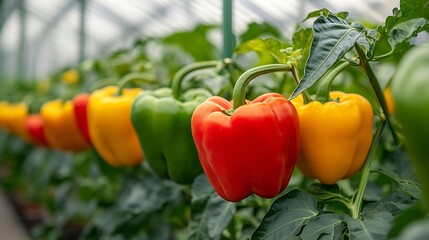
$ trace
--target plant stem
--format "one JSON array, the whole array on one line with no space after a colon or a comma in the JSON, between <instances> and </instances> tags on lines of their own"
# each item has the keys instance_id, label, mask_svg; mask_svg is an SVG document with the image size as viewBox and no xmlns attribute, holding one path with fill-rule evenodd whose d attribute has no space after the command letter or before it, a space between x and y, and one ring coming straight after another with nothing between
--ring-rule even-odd
<instances>
[{"instance_id":1,"label":"plant stem","mask_svg":"<svg viewBox=\"0 0 429 240\"><path fill-rule=\"evenodd\" d=\"M231 235L230 239L233 240L237 240L235 225L236 225L235 222L236 221L234 216L233 216L229 225L228 224L228 229Z\"/></svg>"},{"instance_id":2,"label":"plant stem","mask_svg":"<svg viewBox=\"0 0 429 240\"><path fill-rule=\"evenodd\" d=\"M183 80L186 76L187 75L194 71L207 68L214 68L218 66L220 64L223 62L216 60L213 61L206 61L193 63L186 66L180 69L174 76L172 81L171 86L173 92L173 96L176 100L180 100L181 98L181 84Z\"/></svg>"},{"instance_id":3,"label":"plant stem","mask_svg":"<svg viewBox=\"0 0 429 240\"><path fill-rule=\"evenodd\" d=\"M231 112L243 105L245 105L245 92L247 86L251 80L259 76L269 73L275 72L279 72L283 71L284 72L291 71L293 67L291 64L268 64L270 65L265 65L257 67L252 68L243 73L239 78L236 83L234 87L233 94L233 108Z\"/></svg>"},{"instance_id":4,"label":"plant stem","mask_svg":"<svg viewBox=\"0 0 429 240\"><path fill-rule=\"evenodd\" d=\"M317 93L316 94L316 100L322 103L328 102L330 101L330 97L329 92L330 92L332 83L337 76L345 69L350 66L350 62L349 61L341 60L338 65L331 69L327 72L325 74L322 78L322 82L318 89Z\"/></svg>"},{"instance_id":5,"label":"plant stem","mask_svg":"<svg viewBox=\"0 0 429 240\"><path fill-rule=\"evenodd\" d=\"M299 81L300 77L299 79L298 69L297 66L293 65L291 66L293 66L292 70L292 74L294 78L297 85L298 85L300 80ZM303 91L302 94L303 100L305 105L306 104L308 103L311 102L311 98L310 97L306 91Z\"/></svg>"},{"instance_id":6,"label":"plant stem","mask_svg":"<svg viewBox=\"0 0 429 240\"><path fill-rule=\"evenodd\" d=\"M118 85L118 89L116 93L116 96L121 96L122 94L122 90L125 88L126 84L132 81L136 81L148 83L153 84L157 83L156 82L155 77L152 75L145 73L129 73L120 79Z\"/></svg>"},{"instance_id":7,"label":"plant stem","mask_svg":"<svg viewBox=\"0 0 429 240\"><path fill-rule=\"evenodd\" d=\"M390 119L390 115L388 111L387 104L382 90L378 80L373 71L365 55L364 51L360 48L358 44L355 44L355 48L359 56L360 62L360 66L367 76L375 92L380 105L382 109L384 115L388 123L390 129L392 133L394 140L395 143L398 143L398 140L397 136Z\"/></svg>"},{"instance_id":8,"label":"plant stem","mask_svg":"<svg viewBox=\"0 0 429 240\"><path fill-rule=\"evenodd\" d=\"M364 194L368 180L368 178L370 171L370 167L376 151L376 148L378 144L381 134L382 130L383 130L386 123L385 119L380 119L380 121L377 127L377 129L373 137L373 140L365 163L362 170L362 176L361 176L357 192L356 193L353 197L352 202L352 209L351 214L354 219L358 219L359 217L362 205L363 199Z\"/></svg>"}]
</instances>

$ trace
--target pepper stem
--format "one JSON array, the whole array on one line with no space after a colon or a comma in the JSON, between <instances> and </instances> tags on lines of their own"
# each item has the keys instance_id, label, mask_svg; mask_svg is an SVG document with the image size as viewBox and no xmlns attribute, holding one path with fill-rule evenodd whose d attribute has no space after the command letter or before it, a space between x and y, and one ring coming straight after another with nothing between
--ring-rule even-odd
<instances>
[{"instance_id":1,"label":"pepper stem","mask_svg":"<svg viewBox=\"0 0 429 240\"><path fill-rule=\"evenodd\" d=\"M299 85L300 77L299 79L298 68L296 65L292 65L293 67L292 71L293 77L297 85ZM308 91L303 91L302 94L303 100L305 105L306 104L308 103L311 102L311 99L308 93L306 92Z\"/></svg>"},{"instance_id":2,"label":"pepper stem","mask_svg":"<svg viewBox=\"0 0 429 240\"><path fill-rule=\"evenodd\" d=\"M181 84L185 77L192 72L195 71L208 68L214 68L223 62L216 60L214 61L206 61L193 63L186 66L180 69L174 76L172 82L172 86L173 96L176 100L180 100L181 98Z\"/></svg>"},{"instance_id":3,"label":"pepper stem","mask_svg":"<svg viewBox=\"0 0 429 240\"><path fill-rule=\"evenodd\" d=\"M398 138L394 129L392 123L390 119L390 115L388 111L387 104L382 90L378 80L373 71L368 61L364 52L357 43L356 45L355 43L355 48L358 54L360 61L360 66L367 76L375 92L380 105L391 130L394 140L395 143L399 143Z\"/></svg>"},{"instance_id":4,"label":"pepper stem","mask_svg":"<svg viewBox=\"0 0 429 240\"><path fill-rule=\"evenodd\" d=\"M333 80L337 77L339 73L340 73L344 70L351 65L349 61L343 60L341 60L339 65L329 70L322 78L322 82L318 89L317 93L316 94L316 100L322 103L329 102L330 100L330 91Z\"/></svg>"},{"instance_id":5,"label":"pepper stem","mask_svg":"<svg viewBox=\"0 0 429 240\"><path fill-rule=\"evenodd\" d=\"M260 66L250 69L243 73L239 78L236 83L234 87L233 94L233 109L229 110L230 115L233 111L241 106L246 104L245 100L245 96L246 88L250 81L255 78L262 75L269 73L276 72L281 72L292 71L293 67L291 63L285 64L272 64Z\"/></svg>"},{"instance_id":6,"label":"pepper stem","mask_svg":"<svg viewBox=\"0 0 429 240\"><path fill-rule=\"evenodd\" d=\"M358 219L360 215L360 213L362 206L363 198L366 187L368 181L368 177L370 172L370 167L373 159L375 155L377 146L379 142L380 137L386 123L385 119L380 119L377 129L373 137L373 140L366 160L362 170L362 174L357 191L353 197L352 202L351 214L354 219Z\"/></svg>"},{"instance_id":7,"label":"pepper stem","mask_svg":"<svg viewBox=\"0 0 429 240\"><path fill-rule=\"evenodd\" d=\"M152 75L145 73L129 73L121 78L119 81L118 85L118 89L116 93L116 96L121 96L122 94L122 92L126 85L127 84L132 81L137 81L146 83L155 84L156 82L155 77Z\"/></svg>"}]
</instances>

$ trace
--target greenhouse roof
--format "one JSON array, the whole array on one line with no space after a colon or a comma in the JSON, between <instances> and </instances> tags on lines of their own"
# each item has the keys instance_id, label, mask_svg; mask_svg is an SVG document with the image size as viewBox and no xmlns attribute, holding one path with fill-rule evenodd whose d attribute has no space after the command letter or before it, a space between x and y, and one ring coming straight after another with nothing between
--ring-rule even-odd
<instances>
[{"instance_id":1,"label":"greenhouse roof","mask_svg":"<svg viewBox=\"0 0 429 240\"><path fill-rule=\"evenodd\" d=\"M39 1L35 0L2 0L0 31L2 68L8 77L16 72L18 57L20 52L25 55L26 62L25 67L27 76L42 76L56 69L77 63L79 58L79 39L82 1L86 9L85 32L85 58L93 58L129 45L138 37L161 36L174 32L190 29L199 23L220 25L222 18L222 1L195 0L191 1L175 0L127 0L123 1L107 0L88 0L84 1L72 0ZM267 22L276 26L283 31L286 36L292 31L296 24L304 19L307 12L322 8L328 8L332 11L349 11L351 18L381 22L389 15L394 7L400 5L398 0L337 1L333 0L292 0L288 1L274 0L269 1L247 0L234 0L233 5L233 32L238 33L244 31L250 22ZM20 31L25 29L25 46L20 40ZM24 16L26 20L23 28L21 22ZM23 8L19 7L24 2Z\"/></svg>"}]
</instances>

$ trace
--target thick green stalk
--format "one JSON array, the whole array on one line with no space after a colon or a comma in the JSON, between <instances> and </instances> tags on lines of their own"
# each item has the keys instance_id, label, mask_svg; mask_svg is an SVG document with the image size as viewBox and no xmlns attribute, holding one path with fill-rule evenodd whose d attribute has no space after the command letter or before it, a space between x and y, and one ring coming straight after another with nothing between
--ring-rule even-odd
<instances>
[{"instance_id":1,"label":"thick green stalk","mask_svg":"<svg viewBox=\"0 0 429 240\"><path fill-rule=\"evenodd\" d=\"M127 84L132 81L144 82L145 83L155 84L156 82L154 76L146 73L130 73L121 78L118 84L118 89L116 93L117 97L118 96L122 95L122 92L126 85Z\"/></svg>"},{"instance_id":2,"label":"thick green stalk","mask_svg":"<svg viewBox=\"0 0 429 240\"><path fill-rule=\"evenodd\" d=\"M341 61L339 65L338 65L332 69L331 69L323 76L321 81L322 81L321 85L320 85L316 94L316 100L322 103L329 102L330 100L330 91L332 83L334 80L338 75L340 73L348 67L350 66L350 62L346 61Z\"/></svg>"},{"instance_id":3,"label":"thick green stalk","mask_svg":"<svg viewBox=\"0 0 429 240\"><path fill-rule=\"evenodd\" d=\"M363 200L364 193L366 189L368 178L370 171L370 167L376 152L376 149L379 142L382 131L383 130L386 123L385 119L380 119L377 129L373 137L373 140L365 163L362 169L362 173L357 191L354 196L352 200L352 205L351 212L352 216L355 220L359 218Z\"/></svg>"},{"instance_id":4,"label":"thick green stalk","mask_svg":"<svg viewBox=\"0 0 429 240\"><path fill-rule=\"evenodd\" d=\"M177 100L181 101L181 95L182 91L181 88L181 84L184 78L189 74L194 71L195 71L207 68L214 68L222 64L222 62L217 60L213 60L215 61L206 61L193 63L186 66L180 69L174 76L172 82L171 86L172 84L173 97Z\"/></svg>"},{"instance_id":5,"label":"thick green stalk","mask_svg":"<svg viewBox=\"0 0 429 240\"><path fill-rule=\"evenodd\" d=\"M293 67L291 64L272 64L268 65L265 65L253 68L248 70L241 75L237 81L234 87L233 94L233 107L232 111L245 104L245 96L246 88L250 81L255 78L262 75L269 73L276 72L283 72L292 71Z\"/></svg>"},{"instance_id":6,"label":"thick green stalk","mask_svg":"<svg viewBox=\"0 0 429 240\"><path fill-rule=\"evenodd\" d=\"M293 77L294 78L297 85L299 85L300 78L299 77L298 70L297 66L293 65L292 73ZM312 101L311 100L311 99L307 92L308 91L304 91L301 93L304 101L304 104L306 104Z\"/></svg>"},{"instance_id":7,"label":"thick green stalk","mask_svg":"<svg viewBox=\"0 0 429 240\"><path fill-rule=\"evenodd\" d=\"M368 61L364 52L357 43L356 45L355 43L355 48L358 54L360 61L360 66L367 76L375 92L380 105L382 109L384 115L391 130L395 143L398 143L398 139L395 131L393 127L392 123L390 119L390 115L388 111L387 104L382 90L378 80L373 71Z\"/></svg>"}]
</instances>

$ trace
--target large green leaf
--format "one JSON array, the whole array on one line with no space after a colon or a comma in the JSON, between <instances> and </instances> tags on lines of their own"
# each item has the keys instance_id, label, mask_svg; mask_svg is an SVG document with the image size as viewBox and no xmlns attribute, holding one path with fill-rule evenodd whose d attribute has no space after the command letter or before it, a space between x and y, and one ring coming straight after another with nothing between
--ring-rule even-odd
<instances>
[{"instance_id":1,"label":"large green leaf","mask_svg":"<svg viewBox=\"0 0 429 240\"><path fill-rule=\"evenodd\" d=\"M241 44L235 48L234 52L240 54L245 53L251 51L263 52L268 53L280 63L287 63L291 61L297 61L301 56L301 50L293 51L291 44L272 38L260 39L262 38L257 38L245 42Z\"/></svg>"},{"instance_id":2,"label":"large green leaf","mask_svg":"<svg viewBox=\"0 0 429 240\"><path fill-rule=\"evenodd\" d=\"M413 202L413 201L410 196L404 193L400 192L391 192L391 193L376 202L368 204L364 207L362 212L368 212L382 210L387 210L394 216L400 213L406 209L410 207Z\"/></svg>"},{"instance_id":3,"label":"large green leaf","mask_svg":"<svg viewBox=\"0 0 429 240\"><path fill-rule=\"evenodd\" d=\"M144 177L140 178L131 175L123 184L123 189L117 202L120 210L125 213L144 215L161 209L165 204L178 198L180 191L179 186L170 181L162 180L152 174L147 173Z\"/></svg>"},{"instance_id":4,"label":"large green leaf","mask_svg":"<svg viewBox=\"0 0 429 240\"><path fill-rule=\"evenodd\" d=\"M347 216L343 217L347 224L349 231L350 239L369 240L387 239L388 234L391 228L393 222L394 216L398 214L410 206L413 202L409 196L403 193L397 192L393 192L378 201L365 206L362 211L359 219L354 219Z\"/></svg>"},{"instance_id":5,"label":"large green leaf","mask_svg":"<svg viewBox=\"0 0 429 240\"><path fill-rule=\"evenodd\" d=\"M374 171L385 175L389 177L397 183L401 190L415 198L419 199L421 195L421 189L420 184L416 178L415 171L412 165L408 155L403 151L403 149L398 147L394 151L387 155L387 158L390 158L390 162L385 163L375 170Z\"/></svg>"},{"instance_id":6,"label":"large green leaf","mask_svg":"<svg viewBox=\"0 0 429 240\"><path fill-rule=\"evenodd\" d=\"M299 60L298 64L298 68L300 76L303 76L305 67L305 63L307 62L310 52L310 49L313 37L313 32L311 28L306 28L302 29L296 30L292 38L294 49L301 49L301 57Z\"/></svg>"},{"instance_id":7,"label":"large green leaf","mask_svg":"<svg viewBox=\"0 0 429 240\"><path fill-rule=\"evenodd\" d=\"M424 30L428 30L429 27L427 21L429 18L428 11L429 13L429 2L425 0L401 0L400 5L400 9L394 8L392 12L392 15L387 17L384 24L378 27L375 31L371 31L371 34L375 40L374 49L379 49L386 44L390 45L391 49L389 53L394 54L407 51L412 46L408 40L411 37ZM383 53L378 53L379 51L374 50L374 52L383 55Z\"/></svg>"},{"instance_id":8,"label":"large green leaf","mask_svg":"<svg viewBox=\"0 0 429 240\"><path fill-rule=\"evenodd\" d=\"M394 48L399 44L405 41L407 41L412 37L416 36L418 32L419 32L426 27L429 23L429 21L423 18L415 18L417 19L413 19L403 22L402 22L393 27L389 33L388 41L392 48Z\"/></svg>"},{"instance_id":9,"label":"large green leaf","mask_svg":"<svg viewBox=\"0 0 429 240\"><path fill-rule=\"evenodd\" d=\"M263 239L288 239L298 234L306 223L318 214L316 207L317 204L315 199L309 194L303 191L295 189L289 192L275 201L272 205L267 213L264 217L259 227L257 228L252 236L252 240Z\"/></svg>"},{"instance_id":10,"label":"large green leaf","mask_svg":"<svg viewBox=\"0 0 429 240\"><path fill-rule=\"evenodd\" d=\"M253 22L249 24L247 30L238 38L240 38L240 42L243 42L254 39L261 36L265 36L280 37L281 35L280 31L274 26L266 22L259 23Z\"/></svg>"},{"instance_id":11,"label":"large green leaf","mask_svg":"<svg viewBox=\"0 0 429 240\"><path fill-rule=\"evenodd\" d=\"M236 211L236 204L222 199L218 194L213 194L209 200L206 207L204 216L206 219L207 225L209 229L209 238L215 238L221 235L228 225L234 215Z\"/></svg>"},{"instance_id":12,"label":"large green leaf","mask_svg":"<svg viewBox=\"0 0 429 240\"><path fill-rule=\"evenodd\" d=\"M295 97L314 84L317 80L321 78L326 71L346 54L355 44L364 33L359 30L351 26L344 20L331 13L326 17L322 15L316 19L313 25L314 36L310 52L310 55L305 68L305 74L297 87L292 94L290 98L291 99Z\"/></svg>"},{"instance_id":13,"label":"large green leaf","mask_svg":"<svg viewBox=\"0 0 429 240\"><path fill-rule=\"evenodd\" d=\"M214 59L218 58L216 56L217 50L215 45L208 40L208 35L210 31L216 28L216 26L210 25L198 25L192 31L176 32L163 38L163 43L178 46L191 56L193 57L195 61L201 61Z\"/></svg>"},{"instance_id":14,"label":"large green leaf","mask_svg":"<svg viewBox=\"0 0 429 240\"><path fill-rule=\"evenodd\" d=\"M377 211L365 212L361 214L362 219L354 219L348 216L344 216L346 222L348 227L350 240L374 240L387 239L387 235L389 230L391 226L391 222L393 221L393 217L389 211L386 210L382 211Z\"/></svg>"},{"instance_id":15,"label":"large green leaf","mask_svg":"<svg viewBox=\"0 0 429 240\"><path fill-rule=\"evenodd\" d=\"M322 214L311 218L305 227L300 235L301 239L312 240L332 240L341 239L342 233L344 226L343 221L338 215L331 213Z\"/></svg>"},{"instance_id":16,"label":"large green leaf","mask_svg":"<svg viewBox=\"0 0 429 240\"><path fill-rule=\"evenodd\" d=\"M415 18L423 17L427 19L429 19L429 1L425 0L401 0L400 3L400 8L403 13L405 16L409 16Z\"/></svg>"},{"instance_id":17,"label":"large green leaf","mask_svg":"<svg viewBox=\"0 0 429 240\"><path fill-rule=\"evenodd\" d=\"M325 8L321 8L323 9L316 10L309 13L308 14L306 18L302 21L305 21L311 18L318 17L322 15L324 16L328 16L329 12L330 13L329 9ZM340 12L336 14L339 17L343 19L346 19L348 17L349 13L347 12Z\"/></svg>"},{"instance_id":18,"label":"large green leaf","mask_svg":"<svg viewBox=\"0 0 429 240\"><path fill-rule=\"evenodd\" d=\"M194 240L220 239L222 233L228 225L235 213L237 204L226 201L217 195L205 175L200 175L195 180L192 187L192 191L191 218L188 227L188 235L187 239Z\"/></svg>"}]
</instances>

